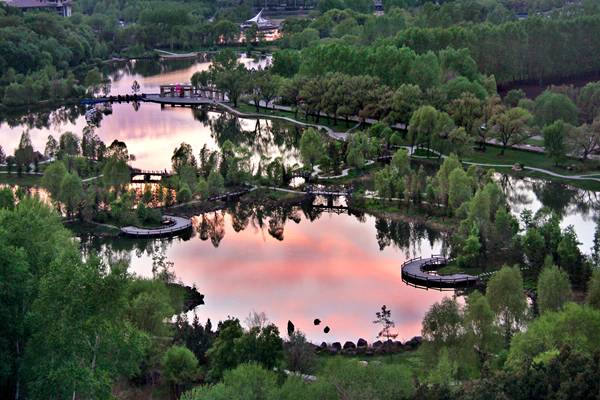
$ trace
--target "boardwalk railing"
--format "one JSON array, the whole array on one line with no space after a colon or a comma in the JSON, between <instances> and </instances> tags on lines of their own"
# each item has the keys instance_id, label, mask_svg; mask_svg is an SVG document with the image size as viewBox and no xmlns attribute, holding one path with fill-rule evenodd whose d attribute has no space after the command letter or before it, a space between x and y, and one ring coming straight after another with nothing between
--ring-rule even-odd
<instances>
[{"instance_id":1,"label":"boardwalk railing","mask_svg":"<svg viewBox=\"0 0 600 400\"><path fill-rule=\"evenodd\" d=\"M131 226L121 228L121 233L128 236L139 237L155 237L172 235L180 233L192 228L192 221L189 219L171 216L164 216L163 220L171 220L172 224L164 227L150 228L142 228Z\"/></svg>"},{"instance_id":2,"label":"boardwalk railing","mask_svg":"<svg viewBox=\"0 0 600 400\"><path fill-rule=\"evenodd\" d=\"M448 264L449 259L440 255L433 255L429 258L424 259L420 256L407 260L402 264L401 269L402 278L407 282L414 284L419 284L428 287L456 287L474 285L479 281L479 277L465 274L441 275L431 275L428 271L436 270L440 266Z\"/></svg>"},{"instance_id":3,"label":"boardwalk railing","mask_svg":"<svg viewBox=\"0 0 600 400\"><path fill-rule=\"evenodd\" d=\"M348 197L352 196L353 190L352 188L337 190L331 190L315 188L312 186L307 186L306 190L307 194L316 196L339 197Z\"/></svg>"}]
</instances>

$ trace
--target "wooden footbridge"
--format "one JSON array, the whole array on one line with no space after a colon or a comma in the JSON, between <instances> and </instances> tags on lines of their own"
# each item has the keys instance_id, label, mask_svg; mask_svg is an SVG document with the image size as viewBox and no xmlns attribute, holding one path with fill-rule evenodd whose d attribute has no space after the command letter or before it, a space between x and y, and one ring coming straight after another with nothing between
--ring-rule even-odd
<instances>
[{"instance_id":1,"label":"wooden footbridge","mask_svg":"<svg viewBox=\"0 0 600 400\"><path fill-rule=\"evenodd\" d=\"M147 93L137 94L114 95L95 98L82 99L80 103L86 105L91 105L103 103L144 102L158 103L163 105L180 106L194 106L211 105L229 102L224 92L212 87L195 87L191 85L160 85L160 93L146 94Z\"/></svg>"},{"instance_id":2,"label":"wooden footbridge","mask_svg":"<svg viewBox=\"0 0 600 400\"><path fill-rule=\"evenodd\" d=\"M308 180L310 179L312 174L311 173L310 171L299 169L301 170L296 170L291 173L291 178L305 178L303 179Z\"/></svg>"},{"instance_id":3,"label":"wooden footbridge","mask_svg":"<svg viewBox=\"0 0 600 400\"><path fill-rule=\"evenodd\" d=\"M480 277L466 274L437 275L430 273L449 263L449 259L440 255L433 255L429 258L415 257L404 262L401 267L401 273L403 281L410 284L422 286L429 288L456 288L474 286L480 282Z\"/></svg>"},{"instance_id":4,"label":"wooden footbridge","mask_svg":"<svg viewBox=\"0 0 600 400\"><path fill-rule=\"evenodd\" d=\"M334 205L334 199L341 197L345 197L347 200L351 198L353 193L353 188L340 188L338 189L334 188L311 186L313 185L306 185L305 191L308 196L313 199L318 196L325 197L327 201L327 206L322 206L329 209L340 208ZM342 208L343 210L348 208L347 206Z\"/></svg>"},{"instance_id":5,"label":"wooden footbridge","mask_svg":"<svg viewBox=\"0 0 600 400\"><path fill-rule=\"evenodd\" d=\"M130 181L133 183L159 183L163 179L168 178L172 176L172 174L166 170L158 171L160 170L144 170L136 168L130 168Z\"/></svg>"},{"instance_id":6,"label":"wooden footbridge","mask_svg":"<svg viewBox=\"0 0 600 400\"><path fill-rule=\"evenodd\" d=\"M308 185L305 190L308 195L313 196L321 196L334 198L335 197L348 197L346 198L352 197L353 192L353 188L348 188L332 189L325 187L319 187Z\"/></svg>"}]
</instances>

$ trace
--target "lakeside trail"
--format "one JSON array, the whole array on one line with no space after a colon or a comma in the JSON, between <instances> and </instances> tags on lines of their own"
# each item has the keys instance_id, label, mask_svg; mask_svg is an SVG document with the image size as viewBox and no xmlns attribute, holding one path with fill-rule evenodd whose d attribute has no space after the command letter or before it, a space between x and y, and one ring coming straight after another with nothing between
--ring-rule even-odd
<instances>
[{"instance_id":1,"label":"lakeside trail","mask_svg":"<svg viewBox=\"0 0 600 400\"><path fill-rule=\"evenodd\" d=\"M214 102L215 106L220 107L243 118L253 118L276 119L283 120L300 126L309 127L313 127L325 131L330 138L337 140L346 141L350 132L356 128L356 126L351 128L345 132L337 132L327 126L299 121L291 117L275 116L256 113L247 113L239 111L234 108L222 103ZM524 166L523 170L544 174L556 178L568 180L589 181L600 182L600 173L585 174L579 175L565 175L541 168ZM318 166L315 166L313 171L312 176L320 179L333 179L347 177L351 168L346 168L339 175L331 176L321 176L321 171ZM465 161L460 160L463 164L472 165L490 168L513 168L513 164L494 164ZM420 156L414 155L415 151L414 147L406 146L400 146L408 151L411 158L420 159L427 159L432 157ZM428 150L442 158L447 158L448 156L434 150ZM368 159L366 165L370 165L375 162Z\"/></svg>"}]
</instances>

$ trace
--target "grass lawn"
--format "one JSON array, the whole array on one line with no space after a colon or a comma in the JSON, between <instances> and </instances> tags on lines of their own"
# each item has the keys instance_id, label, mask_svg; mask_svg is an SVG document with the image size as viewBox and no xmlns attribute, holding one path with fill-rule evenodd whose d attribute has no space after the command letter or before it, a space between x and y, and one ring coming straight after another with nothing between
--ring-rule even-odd
<instances>
[{"instance_id":1,"label":"grass lawn","mask_svg":"<svg viewBox=\"0 0 600 400\"><path fill-rule=\"evenodd\" d=\"M42 177L41 175L22 175L20 178L15 172L11 174L3 174L5 173L0 174L0 184L16 185L23 186L40 186Z\"/></svg>"},{"instance_id":2,"label":"grass lawn","mask_svg":"<svg viewBox=\"0 0 600 400\"><path fill-rule=\"evenodd\" d=\"M403 366L415 376L421 378L425 377L425 365L423 357L423 352L420 348L414 351L408 351L392 354L368 356L364 355L350 356L334 355L322 354L318 356L318 363L317 370L314 375L318 376L327 363L329 361L333 359L341 359L347 362L366 361L370 363L375 362L379 362L383 364L391 364Z\"/></svg>"},{"instance_id":3,"label":"grass lawn","mask_svg":"<svg viewBox=\"0 0 600 400\"><path fill-rule=\"evenodd\" d=\"M299 111L297 119L294 117L294 113L280 110L266 109L261 106L259 114L263 114L267 118L270 116L277 116L291 118L301 122L312 124L317 124L313 118L305 119L303 113ZM321 117L318 124L321 125L326 126L336 131L344 132L356 125L356 122L351 121L348 125L343 121L338 120L337 124L333 124L333 120L329 120L325 117ZM242 112L256 114L256 107L241 101L236 109Z\"/></svg>"},{"instance_id":4,"label":"grass lawn","mask_svg":"<svg viewBox=\"0 0 600 400\"><path fill-rule=\"evenodd\" d=\"M467 274L474 275L478 275L484 272L490 272L484 268L476 267L465 268L461 267L452 261L451 263L438 269L437 272L440 275L449 275L462 273Z\"/></svg>"},{"instance_id":5,"label":"grass lawn","mask_svg":"<svg viewBox=\"0 0 600 400\"><path fill-rule=\"evenodd\" d=\"M500 155L500 148L496 146L492 146L488 145L485 152L474 151L469 155L463 158L463 161L491 164L500 164L513 165L516 163L520 163L526 166L545 169L565 175L572 175L600 173L600 169L597 163L590 161L584 163L575 159L569 159L566 164L574 166L578 171L571 171L556 165L547 155L514 149L506 149L504 155Z\"/></svg>"}]
</instances>

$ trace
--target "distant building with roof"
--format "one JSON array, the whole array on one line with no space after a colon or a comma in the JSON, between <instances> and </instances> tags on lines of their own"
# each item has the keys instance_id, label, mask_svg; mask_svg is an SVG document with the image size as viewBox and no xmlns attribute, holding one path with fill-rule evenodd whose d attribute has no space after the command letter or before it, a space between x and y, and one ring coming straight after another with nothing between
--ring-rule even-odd
<instances>
[{"instance_id":1,"label":"distant building with roof","mask_svg":"<svg viewBox=\"0 0 600 400\"><path fill-rule=\"evenodd\" d=\"M384 14L384 10L383 1L381 0L374 0L374 14L377 16L383 16Z\"/></svg>"},{"instance_id":2,"label":"distant building with roof","mask_svg":"<svg viewBox=\"0 0 600 400\"><path fill-rule=\"evenodd\" d=\"M7 0L5 2L8 6L13 7L20 9L24 11L46 11L55 12L64 17L68 17L72 15L71 0Z\"/></svg>"},{"instance_id":3,"label":"distant building with roof","mask_svg":"<svg viewBox=\"0 0 600 400\"><path fill-rule=\"evenodd\" d=\"M263 17L264 9L260 9L262 10L254 17L244 22L240 26L242 33L241 41L246 41L244 33L251 27L256 26L257 28L258 34L262 36L265 41L271 41L279 39L281 36L280 28L280 24L273 21L267 18Z\"/></svg>"}]
</instances>

